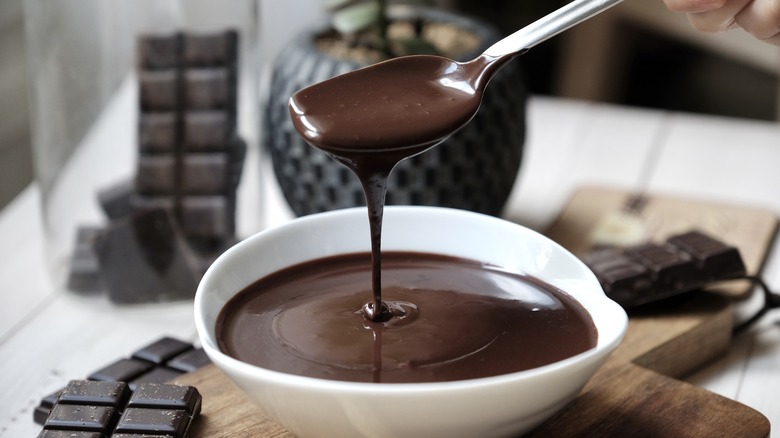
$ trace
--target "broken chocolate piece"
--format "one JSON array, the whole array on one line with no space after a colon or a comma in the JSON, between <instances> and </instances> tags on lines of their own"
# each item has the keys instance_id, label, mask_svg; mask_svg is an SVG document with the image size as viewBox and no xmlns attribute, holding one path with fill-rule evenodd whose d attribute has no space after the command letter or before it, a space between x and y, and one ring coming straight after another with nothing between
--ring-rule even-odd
<instances>
[{"instance_id":1,"label":"broken chocolate piece","mask_svg":"<svg viewBox=\"0 0 780 438\"><path fill-rule=\"evenodd\" d=\"M606 294L612 299L626 308L634 307L662 300L704 287L715 282L746 277L746 270L738 250L703 233L695 231L670 237L664 244L646 243L625 248L608 248L595 250L583 257L583 260L595 274Z\"/></svg>"},{"instance_id":2,"label":"broken chocolate piece","mask_svg":"<svg viewBox=\"0 0 780 438\"><path fill-rule=\"evenodd\" d=\"M689 254L694 258L705 275L709 280L726 279L732 277L740 277L745 275L746 270L739 252L735 247L726 244L698 231L693 231L668 238L668 243Z\"/></svg>"}]
</instances>

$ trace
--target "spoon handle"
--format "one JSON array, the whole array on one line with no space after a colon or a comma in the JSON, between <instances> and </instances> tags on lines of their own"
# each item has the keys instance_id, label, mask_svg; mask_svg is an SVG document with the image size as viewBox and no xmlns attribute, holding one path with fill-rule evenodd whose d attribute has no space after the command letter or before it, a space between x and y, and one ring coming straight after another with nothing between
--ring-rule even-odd
<instances>
[{"instance_id":1,"label":"spoon handle","mask_svg":"<svg viewBox=\"0 0 780 438\"><path fill-rule=\"evenodd\" d=\"M575 0L570 3L515 32L499 41L487 49L483 54L492 57L501 57L509 55L513 56L538 44L592 17L621 2L623 0Z\"/></svg>"}]
</instances>

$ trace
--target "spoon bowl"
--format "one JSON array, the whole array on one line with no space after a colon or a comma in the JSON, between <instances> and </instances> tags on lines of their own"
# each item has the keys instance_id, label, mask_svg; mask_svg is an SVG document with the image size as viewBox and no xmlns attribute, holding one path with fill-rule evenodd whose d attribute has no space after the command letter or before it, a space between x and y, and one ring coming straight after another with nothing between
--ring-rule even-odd
<instances>
[{"instance_id":1,"label":"spoon bowl","mask_svg":"<svg viewBox=\"0 0 780 438\"><path fill-rule=\"evenodd\" d=\"M298 91L290 98L289 109L295 127L308 143L336 156L343 157L353 152L374 152L403 151L403 158L420 153L438 144L468 123L479 109L484 90L492 76L506 63L543 41L613 6L623 0L576 0L571 3L499 41L474 60L460 63L440 56L421 55L398 57L332 78Z\"/></svg>"}]
</instances>

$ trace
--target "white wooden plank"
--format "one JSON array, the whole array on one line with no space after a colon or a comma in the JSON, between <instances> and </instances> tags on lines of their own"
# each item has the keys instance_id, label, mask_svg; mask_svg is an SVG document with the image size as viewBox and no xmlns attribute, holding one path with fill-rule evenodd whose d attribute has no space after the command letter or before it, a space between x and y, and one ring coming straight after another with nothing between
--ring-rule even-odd
<instances>
[{"instance_id":1,"label":"white wooden plank","mask_svg":"<svg viewBox=\"0 0 780 438\"><path fill-rule=\"evenodd\" d=\"M659 133L664 129L665 119L663 113L587 102L535 97L530 107L528 119L529 132L526 144L524 162L514 191L506 206L504 216L509 219L537 229L545 228L565 203L575 188L583 184L599 184L630 188L636 188L641 185L645 168L651 160Z\"/></svg>"},{"instance_id":2,"label":"white wooden plank","mask_svg":"<svg viewBox=\"0 0 780 438\"><path fill-rule=\"evenodd\" d=\"M0 282L2 289L3 304L0 308L0 345L9 336L13 327L17 325L38 305L49 296L53 289L50 275L44 262L44 246L43 231L40 214L40 199L37 187L28 185L0 214Z\"/></svg>"},{"instance_id":3,"label":"white wooden plank","mask_svg":"<svg viewBox=\"0 0 780 438\"><path fill-rule=\"evenodd\" d=\"M654 190L729 202L735 202L773 208L780 214L780 125L775 123L678 114L674 119L656 171L651 178L650 185Z\"/></svg>"}]
</instances>

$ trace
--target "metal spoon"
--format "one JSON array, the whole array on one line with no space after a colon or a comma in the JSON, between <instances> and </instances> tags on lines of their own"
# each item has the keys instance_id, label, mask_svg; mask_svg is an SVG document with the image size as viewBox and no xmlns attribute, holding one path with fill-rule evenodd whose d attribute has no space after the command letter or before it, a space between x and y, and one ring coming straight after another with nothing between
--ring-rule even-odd
<instances>
[{"instance_id":1,"label":"metal spoon","mask_svg":"<svg viewBox=\"0 0 780 438\"><path fill-rule=\"evenodd\" d=\"M310 144L345 160L353 159L352 154L381 151L385 152L394 151L401 158L417 154L439 143L469 122L479 108L484 90L490 79L505 63L538 44L617 4L623 0L576 0L495 43L476 59L466 62L458 62L442 57L425 55L398 57L324 81L295 93L290 100L290 113L296 128Z\"/></svg>"}]
</instances>

